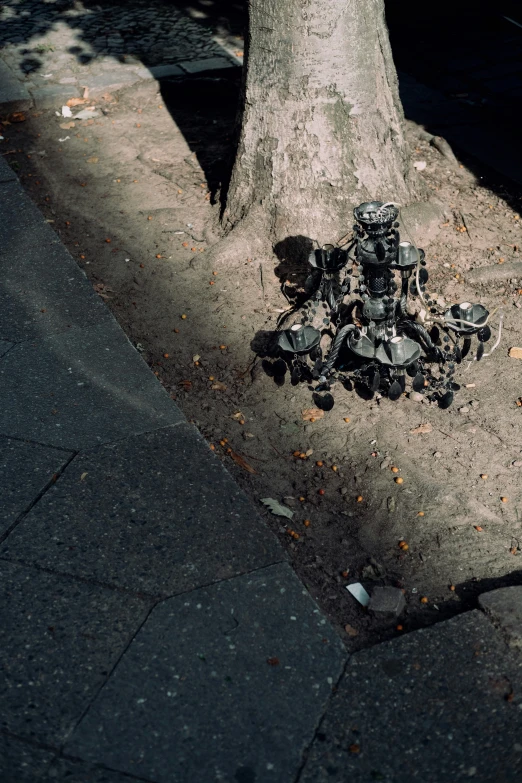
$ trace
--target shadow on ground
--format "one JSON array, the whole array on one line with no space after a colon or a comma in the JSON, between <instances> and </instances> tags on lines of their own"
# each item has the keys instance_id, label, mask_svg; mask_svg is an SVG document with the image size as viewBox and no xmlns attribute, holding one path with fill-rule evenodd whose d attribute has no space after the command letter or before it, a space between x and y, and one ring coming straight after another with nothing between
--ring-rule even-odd
<instances>
[{"instance_id":1,"label":"shadow on ground","mask_svg":"<svg viewBox=\"0 0 522 783\"><path fill-rule=\"evenodd\" d=\"M338 390L333 411L311 425L301 414L312 402L305 386L278 388L253 359L249 346L256 331L272 331L286 303L275 276L265 280L257 259L234 259L232 272L215 274L205 261L205 227L216 219L210 201L215 200L229 164L237 104L239 69L162 81L160 97L153 82L125 90L103 103L103 118L75 129L69 141L58 148L59 120L51 110L7 131L23 152L12 157L24 184L167 389L205 436L255 502L266 496L283 499L293 510L292 526L300 538L289 539L287 523L272 515L266 519L287 549L300 576L340 630L347 623L358 627L357 646L394 632L393 626L376 624L362 613L344 587L359 578L368 586L385 583L402 586L411 598L407 627L429 624L474 605L473 585L521 580L510 550L520 553L517 474L509 466L522 448L511 414L518 387L517 372L496 354L491 364L472 369L481 408L466 417L416 406L405 398L398 404L361 400L346 390ZM429 248L448 266L470 252L467 236ZM439 127L426 120L426 105L411 88L408 114L433 131ZM279 282L294 269L293 244L280 250ZM442 262L434 280L455 289L454 273L444 271ZM433 435L412 435L411 428L428 420L433 424ZM397 462L406 480L402 488L394 484L390 466ZM504 394L502 401L491 387L491 375L503 378ZM125 36L115 50L109 57L126 57ZM476 477L486 467L493 478L487 486ZM512 505L499 507L499 494L510 495ZM415 596L429 594L430 605L420 607ZM397 547L401 539L408 538L409 555ZM130 16L144 4L124 5ZM505 196L504 186L493 180L498 194ZM485 529L483 536L473 528L478 521ZM498 122L498 139L508 126ZM457 584L459 591L448 593L449 584ZM465 191L473 177L458 185ZM516 333L513 317L506 325ZM86 34L78 20L79 37ZM485 175L476 163L477 177Z\"/></svg>"}]
</instances>

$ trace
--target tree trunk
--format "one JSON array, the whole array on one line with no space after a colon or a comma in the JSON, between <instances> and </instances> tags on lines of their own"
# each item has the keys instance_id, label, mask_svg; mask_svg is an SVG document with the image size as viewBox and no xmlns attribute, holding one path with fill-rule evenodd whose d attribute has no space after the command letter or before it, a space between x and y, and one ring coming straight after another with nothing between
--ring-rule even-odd
<instances>
[{"instance_id":1,"label":"tree trunk","mask_svg":"<svg viewBox=\"0 0 522 783\"><path fill-rule=\"evenodd\" d=\"M249 25L245 56L242 128L223 215L223 227L237 236L252 237L274 244L293 236L307 237L322 244L336 241L352 227L352 207L366 200L393 200L403 204L411 199L415 187L402 127L403 115L385 20L383 0L249 0Z\"/></svg>"}]
</instances>

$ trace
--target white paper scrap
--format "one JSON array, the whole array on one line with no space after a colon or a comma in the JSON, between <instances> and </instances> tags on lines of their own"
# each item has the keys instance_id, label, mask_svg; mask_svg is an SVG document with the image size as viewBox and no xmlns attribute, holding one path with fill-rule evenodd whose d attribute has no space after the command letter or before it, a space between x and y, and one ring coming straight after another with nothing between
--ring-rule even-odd
<instances>
[{"instance_id":1,"label":"white paper scrap","mask_svg":"<svg viewBox=\"0 0 522 783\"><path fill-rule=\"evenodd\" d=\"M368 606L370 599L369 595L361 583L354 583L345 587L359 603L363 606Z\"/></svg>"}]
</instances>

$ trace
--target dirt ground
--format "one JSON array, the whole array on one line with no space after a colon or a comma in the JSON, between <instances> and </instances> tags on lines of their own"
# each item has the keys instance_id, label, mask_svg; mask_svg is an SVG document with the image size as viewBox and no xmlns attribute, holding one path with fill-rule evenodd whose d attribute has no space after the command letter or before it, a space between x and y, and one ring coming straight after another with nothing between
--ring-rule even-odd
<instances>
[{"instance_id":1,"label":"dirt ground","mask_svg":"<svg viewBox=\"0 0 522 783\"><path fill-rule=\"evenodd\" d=\"M404 587L408 608L400 626L406 630L430 624L473 605L477 592L521 581L522 529L518 509L522 496L521 361L508 357L508 348L522 344L522 279L505 278L480 286L466 280L471 268L502 266L521 259L520 194L495 180L469 160L455 168L408 123L408 136L414 160L427 163L421 175L445 209L445 218L423 240L430 277L428 288L449 303L471 300L505 313L501 346L489 359L460 365L456 378L462 387L449 411L408 398L364 400L336 384L334 409L313 422L303 420L303 411L313 406L312 393L306 384L277 386L249 347L258 330L272 330L286 305L272 261L243 257L232 258L229 268L213 269L206 257L217 236L217 191L231 155L237 86L234 77L219 75L184 82L145 83L94 102L101 115L72 125L53 110L29 113L25 121L4 125L2 151L33 198L162 383L243 488L287 550L293 566L352 650L400 632L393 621L381 622L367 615L345 588L359 579L369 591L378 583ZM259 500L268 497L282 501L295 512L292 521L272 515ZM351 230L353 204L347 204L346 229ZM422 424L432 424L431 432L417 434L413 431Z\"/></svg>"}]
</instances>

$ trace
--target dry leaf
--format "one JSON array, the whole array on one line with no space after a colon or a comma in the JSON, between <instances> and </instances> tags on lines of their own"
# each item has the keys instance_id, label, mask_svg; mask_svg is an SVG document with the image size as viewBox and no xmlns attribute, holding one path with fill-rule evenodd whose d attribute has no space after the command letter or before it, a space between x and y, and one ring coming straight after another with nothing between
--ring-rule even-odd
<instances>
[{"instance_id":1,"label":"dry leaf","mask_svg":"<svg viewBox=\"0 0 522 783\"><path fill-rule=\"evenodd\" d=\"M17 123L26 121L26 115L22 112L13 112L9 117L10 122L13 123Z\"/></svg>"},{"instance_id":2,"label":"dry leaf","mask_svg":"<svg viewBox=\"0 0 522 783\"><path fill-rule=\"evenodd\" d=\"M72 107L83 104L87 102L85 97L83 98L73 97L69 99L68 99L66 103L67 106Z\"/></svg>"},{"instance_id":3,"label":"dry leaf","mask_svg":"<svg viewBox=\"0 0 522 783\"><path fill-rule=\"evenodd\" d=\"M355 628L348 624L346 624L344 628L345 632L350 636L354 637L358 635L358 632Z\"/></svg>"},{"instance_id":4,"label":"dry leaf","mask_svg":"<svg viewBox=\"0 0 522 783\"><path fill-rule=\"evenodd\" d=\"M218 381L216 381L216 382L212 384L211 389L213 390L226 391L228 387L224 384Z\"/></svg>"},{"instance_id":5,"label":"dry leaf","mask_svg":"<svg viewBox=\"0 0 522 783\"><path fill-rule=\"evenodd\" d=\"M199 361L201 357L200 356L199 354L194 354L192 358L192 361L195 362Z\"/></svg>"},{"instance_id":6,"label":"dry leaf","mask_svg":"<svg viewBox=\"0 0 522 783\"><path fill-rule=\"evenodd\" d=\"M239 421L240 419L244 419L244 418L243 414L239 411L235 412L237 413L232 414L230 418L234 420Z\"/></svg>"},{"instance_id":7,"label":"dry leaf","mask_svg":"<svg viewBox=\"0 0 522 783\"><path fill-rule=\"evenodd\" d=\"M411 434L426 434L432 432L433 428L432 424L429 422L427 422L411 430L410 431Z\"/></svg>"},{"instance_id":8,"label":"dry leaf","mask_svg":"<svg viewBox=\"0 0 522 783\"><path fill-rule=\"evenodd\" d=\"M88 474L88 472L83 472L80 477L80 481L84 481Z\"/></svg>"},{"instance_id":9,"label":"dry leaf","mask_svg":"<svg viewBox=\"0 0 522 783\"><path fill-rule=\"evenodd\" d=\"M311 408L309 409L304 409L302 412L302 417L303 421L309 421L313 419L317 420L324 417L324 411L318 408Z\"/></svg>"},{"instance_id":10,"label":"dry leaf","mask_svg":"<svg viewBox=\"0 0 522 783\"><path fill-rule=\"evenodd\" d=\"M93 284L93 287L97 294L103 298L109 298L107 293L114 293L114 290L109 288L105 284L101 283Z\"/></svg>"},{"instance_id":11,"label":"dry leaf","mask_svg":"<svg viewBox=\"0 0 522 783\"><path fill-rule=\"evenodd\" d=\"M87 163L95 164L98 163L99 159L99 158L95 156L91 156L91 157L87 159Z\"/></svg>"},{"instance_id":12,"label":"dry leaf","mask_svg":"<svg viewBox=\"0 0 522 783\"><path fill-rule=\"evenodd\" d=\"M475 524L474 529L479 532L483 532L483 528L481 526L477 525L476 526Z\"/></svg>"},{"instance_id":13,"label":"dry leaf","mask_svg":"<svg viewBox=\"0 0 522 783\"><path fill-rule=\"evenodd\" d=\"M61 123L59 127L62 129L67 130L74 128L75 128L75 122L73 121L66 123Z\"/></svg>"},{"instance_id":14,"label":"dry leaf","mask_svg":"<svg viewBox=\"0 0 522 783\"><path fill-rule=\"evenodd\" d=\"M294 512L287 507L272 498L265 498L260 501L267 506L274 515L282 516L287 518L292 519Z\"/></svg>"},{"instance_id":15,"label":"dry leaf","mask_svg":"<svg viewBox=\"0 0 522 783\"><path fill-rule=\"evenodd\" d=\"M192 382L189 380L183 380L177 385L183 386L185 390L185 391L189 391L192 387Z\"/></svg>"},{"instance_id":16,"label":"dry leaf","mask_svg":"<svg viewBox=\"0 0 522 783\"><path fill-rule=\"evenodd\" d=\"M246 461L242 456L238 454L231 450L230 456L236 463L246 471L250 473L255 474L256 472L254 468L250 465Z\"/></svg>"},{"instance_id":17,"label":"dry leaf","mask_svg":"<svg viewBox=\"0 0 522 783\"><path fill-rule=\"evenodd\" d=\"M511 347L509 351L509 357L518 359L522 359L522 348L518 347Z\"/></svg>"}]
</instances>

